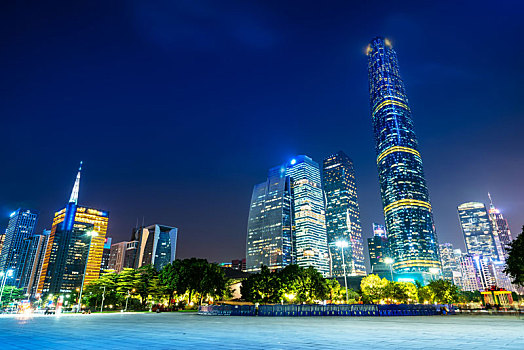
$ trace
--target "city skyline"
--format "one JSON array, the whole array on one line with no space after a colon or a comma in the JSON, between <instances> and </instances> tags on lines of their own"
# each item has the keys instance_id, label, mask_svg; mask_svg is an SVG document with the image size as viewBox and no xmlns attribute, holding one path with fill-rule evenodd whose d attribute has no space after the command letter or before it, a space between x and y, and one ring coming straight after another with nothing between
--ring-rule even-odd
<instances>
[{"instance_id":1,"label":"city skyline","mask_svg":"<svg viewBox=\"0 0 524 350\"><path fill-rule=\"evenodd\" d=\"M173 43L176 48L189 48L188 57L180 58L152 33L137 30L120 18L116 19L118 33L105 30L107 24L94 22L95 33L104 32L110 39L97 43L98 36L65 29L73 25L58 14L43 13L54 20L62 33L51 40L42 60L25 62L19 57L37 57L30 53L39 49L39 34L10 29L16 41L7 41L7 48L17 62L2 84L17 87L17 96L8 96L1 112L7 117L7 130L17 130L27 120L28 141L22 144L12 135L6 139L5 161L11 160L10 171L1 174L1 226L6 227L9 213L20 207L40 210L37 232L50 227L54 211L59 210L67 193L70 172L79 160L86 160L88 174L81 192L85 202L112 212L108 233L116 241L129 239L129 233L136 221L175 223L180 229L180 257L201 256L217 261L227 260L244 253L247 211L251 187L270 166L287 161L292 154L308 154L318 161L335 149L344 149L355 163L364 238L371 237L371 222L382 222L369 119L365 75L366 60L363 49L371 37L382 34L390 38L398 52L412 107L440 242L450 242L457 247L464 248L455 206L467 201L485 201L486 192L490 191L515 234L520 232L524 205L520 199L518 175L524 167L514 133L522 127L521 108L516 102L521 91L514 77L521 73L522 49L512 46L521 25L506 19L513 14L502 6L488 12L481 8L469 9L480 18L490 17L489 24L473 33L453 15L450 21L457 26L451 36L445 27L437 34L429 29L439 16L430 17L425 25L416 15L434 10L437 15L445 10L438 5L426 5L417 10L406 8L392 12L363 9L357 16L369 18L371 23L354 32L343 24L354 18L347 7L340 5L342 16L335 16L325 30L311 39L321 50L312 50L306 41L325 18L334 17L335 9L322 9L308 26L294 16L287 21L277 18L273 26L262 18L249 16L248 28L263 30L253 40L235 37L218 45L220 49L195 47L185 41ZM86 58L105 62L97 73L81 56L85 49L74 42L110 47L116 35L129 39L121 44L128 48L136 44L139 49L123 66L138 68L137 79L154 92L150 93L134 88L135 80L108 79L110 88L122 88L111 101L95 91L111 94L99 85L105 75L118 79L127 71L115 67L121 57L106 56ZM212 69L224 68L233 82L215 99L197 87L205 81L214 92L224 77L214 74L207 80L209 71L204 69L187 89L198 94L204 107L171 103L174 83L188 80L177 67L192 58L199 62L188 69L193 73L203 68L198 58L203 51L215 58ZM82 140L78 146L64 152L59 162L52 160L59 146L89 117L96 121L85 130L96 136ZM252 65L251 83L235 74L249 72L247 65L220 60L228 47ZM164 141L148 144L132 141L143 132L148 135L164 122L166 131L159 134ZM266 140L254 128L263 117L271 122L283 121ZM140 60L149 57L148 52L162 57L157 68L170 77L165 81L156 69ZM42 27L43 35L52 34L55 27L42 23L39 13L30 13ZM280 35L289 38L293 51L278 54L286 44L277 40ZM13 15L3 23L9 25L21 15L16 9L8 8L3 12ZM211 240L218 235L224 239L210 247L196 243ZM287 81L285 88L272 89L276 80L284 71L281 81ZM339 127L317 129L319 118ZM286 22L303 29L304 33L294 33L283 26ZM486 48L482 60L475 60L478 51L472 48L482 46ZM70 47L72 59L64 61L62 47ZM277 74L272 76L263 63L269 59ZM495 53L500 46L510 51L504 58ZM54 75L52 79L37 69L43 65ZM494 25L506 35L489 36ZM228 205L215 210L222 198L228 198ZM298 122L301 128L291 135L287 131ZM18 81L19 73L26 68L30 74ZM270 42L264 44L264 30L270 33ZM240 105L229 108L232 95ZM147 18L141 17L132 24L143 25ZM92 9L82 14L92 19L95 13ZM40 85L43 81L55 81L43 89ZM377 26L373 14L386 24ZM301 13L310 14L314 11L305 6ZM264 96L259 99L248 98L252 93ZM481 110L476 107L478 100L485 101ZM147 5L142 5L146 14L153 13ZM220 20L216 19L215 27L223 30ZM203 124L198 134L194 129L197 124ZM203 212L208 223L198 220ZM43 100L56 100L52 107ZM254 113L269 100L269 106ZM498 135L489 135L496 125ZM427 108L436 99L440 104ZM158 80L146 78L148 72ZM192 122L201 117L205 123ZM135 102L138 92L145 93ZM179 132L171 139L171 130ZM152 194L158 200L148 201ZM79 9L72 5L65 10ZM125 124L119 115L126 115Z\"/></svg>"}]
</instances>

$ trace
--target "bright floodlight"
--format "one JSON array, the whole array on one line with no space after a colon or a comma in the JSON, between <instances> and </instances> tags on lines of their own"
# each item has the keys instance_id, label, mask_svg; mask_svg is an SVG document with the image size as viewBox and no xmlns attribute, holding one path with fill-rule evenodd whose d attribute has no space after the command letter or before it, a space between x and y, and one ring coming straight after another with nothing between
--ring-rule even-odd
<instances>
[{"instance_id":1,"label":"bright floodlight","mask_svg":"<svg viewBox=\"0 0 524 350\"><path fill-rule=\"evenodd\" d=\"M337 247L342 248L344 248L348 247L348 242L346 241L338 241L335 243Z\"/></svg>"},{"instance_id":2,"label":"bright floodlight","mask_svg":"<svg viewBox=\"0 0 524 350\"><path fill-rule=\"evenodd\" d=\"M297 162L296 159L292 159L290 162L291 165L297 164L295 163Z\"/></svg>"},{"instance_id":3,"label":"bright floodlight","mask_svg":"<svg viewBox=\"0 0 524 350\"><path fill-rule=\"evenodd\" d=\"M8 270L7 272L7 276L10 277L12 276L14 271L12 270Z\"/></svg>"},{"instance_id":4,"label":"bright floodlight","mask_svg":"<svg viewBox=\"0 0 524 350\"><path fill-rule=\"evenodd\" d=\"M92 237L94 237L98 236L98 233L95 231L88 231L86 234Z\"/></svg>"},{"instance_id":5,"label":"bright floodlight","mask_svg":"<svg viewBox=\"0 0 524 350\"><path fill-rule=\"evenodd\" d=\"M429 272L432 274L436 274L440 272L440 269L436 268L429 268Z\"/></svg>"},{"instance_id":6,"label":"bright floodlight","mask_svg":"<svg viewBox=\"0 0 524 350\"><path fill-rule=\"evenodd\" d=\"M392 258L388 257L387 256L384 260L385 263L388 264L392 264L394 261Z\"/></svg>"}]
</instances>

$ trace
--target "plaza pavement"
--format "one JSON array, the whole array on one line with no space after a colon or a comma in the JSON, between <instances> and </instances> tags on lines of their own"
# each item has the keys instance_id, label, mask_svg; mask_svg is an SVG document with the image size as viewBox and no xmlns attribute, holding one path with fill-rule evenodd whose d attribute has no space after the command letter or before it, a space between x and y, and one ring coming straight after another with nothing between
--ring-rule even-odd
<instances>
[{"instance_id":1,"label":"plaza pavement","mask_svg":"<svg viewBox=\"0 0 524 350\"><path fill-rule=\"evenodd\" d=\"M106 314L43 316L0 315L0 349L141 349L145 350L160 349L357 349L524 349L524 320L513 316L442 316L400 317L259 317L203 316L185 313L150 313L120 314Z\"/></svg>"}]
</instances>

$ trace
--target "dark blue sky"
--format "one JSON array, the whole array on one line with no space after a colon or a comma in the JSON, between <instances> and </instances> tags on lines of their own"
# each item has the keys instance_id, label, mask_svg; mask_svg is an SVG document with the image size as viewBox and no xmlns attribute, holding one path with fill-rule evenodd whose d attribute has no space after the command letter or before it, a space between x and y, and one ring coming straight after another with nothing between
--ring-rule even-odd
<instances>
[{"instance_id":1,"label":"dark blue sky","mask_svg":"<svg viewBox=\"0 0 524 350\"><path fill-rule=\"evenodd\" d=\"M248 208L253 185L265 180L267 170L297 154L308 154L319 162L331 153L343 149L355 162L365 238L371 236L371 222L383 222L369 110L365 48L369 39L380 34L390 38L397 52L414 116L440 242L451 242L464 247L455 206L466 201L487 201L488 190L505 214L515 235L524 223L522 132L524 125L523 89L524 67L524 4L520 1L425 2L375 1L350 2L264 1L167 1L3 2L0 9L0 115L2 119L0 190L1 227L6 227L8 214L20 205L40 210L39 229L50 228L53 213L68 201L79 160L85 161L79 203L110 210L109 235L116 241L128 239L137 219L180 227L178 257L198 256L220 261L244 256Z\"/></svg>"}]
</instances>

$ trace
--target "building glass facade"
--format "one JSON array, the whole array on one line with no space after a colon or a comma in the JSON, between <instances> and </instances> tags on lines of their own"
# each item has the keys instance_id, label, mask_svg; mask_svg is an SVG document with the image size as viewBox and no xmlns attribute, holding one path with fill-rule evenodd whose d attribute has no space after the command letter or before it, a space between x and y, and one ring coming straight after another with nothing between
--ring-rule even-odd
<instances>
[{"instance_id":1,"label":"building glass facade","mask_svg":"<svg viewBox=\"0 0 524 350\"><path fill-rule=\"evenodd\" d=\"M137 268L148 265L153 265L155 269L160 270L166 265L175 260L176 254L176 247L178 228L155 224L142 228L139 232L138 244L139 248L138 264ZM127 245L123 247L126 249Z\"/></svg>"},{"instance_id":2,"label":"building glass facade","mask_svg":"<svg viewBox=\"0 0 524 350\"><path fill-rule=\"evenodd\" d=\"M404 84L400 76L399 67L396 53L387 39L377 37L371 41L367 49L370 102L374 133L381 194L391 254L394 260L393 267L399 277L416 279L422 282L426 282L436 275L428 270L441 269L437 239L433 221L432 209L426 184L421 156L419 150Z\"/></svg>"},{"instance_id":3,"label":"building glass facade","mask_svg":"<svg viewBox=\"0 0 524 350\"><path fill-rule=\"evenodd\" d=\"M293 239L292 235L293 219L292 187L290 177L286 175L284 167L280 166L269 170L267 181L254 186L250 206L248 221L248 230L246 246L246 268L248 272L259 272L262 265L266 266L271 270L277 270L293 263Z\"/></svg>"},{"instance_id":4,"label":"building glass facade","mask_svg":"<svg viewBox=\"0 0 524 350\"><path fill-rule=\"evenodd\" d=\"M488 196L490 201L490 208L488 213L492 224L492 228L496 237L496 243L498 243L499 258L506 260L507 258L507 249L508 245L512 242L512 237L508 222L504 217L500 210L495 207L492 200L491 196L488 192Z\"/></svg>"},{"instance_id":5,"label":"building glass facade","mask_svg":"<svg viewBox=\"0 0 524 350\"><path fill-rule=\"evenodd\" d=\"M488 213L484 204L479 202L467 202L458 206L458 214L468 254L475 255L480 255L495 260L499 260L498 250L493 232L492 225Z\"/></svg>"},{"instance_id":6,"label":"building glass facade","mask_svg":"<svg viewBox=\"0 0 524 350\"><path fill-rule=\"evenodd\" d=\"M320 172L319 165L309 157L304 155L300 155L293 159L285 165L285 174L290 177L292 185L293 197L294 227L294 255L296 258L296 264L303 267L312 266L324 276L329 276L329 258L325 218L325 205Z\"/></svg>"},{"instance_id":7,"label":"building glass facade","mask_svg":"<svg viewBox=\"0 0 524 350\"><path fill-rule=\"evenodd\" d=\"M373 223L373 237L368 239L368 249L370 261L371 269L372 273L391 280L391 273L390 266L386 262L386 258L390 258L390 256L388 240L385 228L383 225Z\"/></svg>"},{"instance_id":8,"label":"building glass facade","mask_svg":"<svg viewBox=\"0 0 524 350\"><path fill-rule=\"evenodd\" d=\"M342 263L343 259L346 265L346 273L349 275L366 275L364 260L362 233L354 167L352 160L343 152L341 151L324 159L323 164L323 185L326 198L326 221L327 239L331 261L331 275L335 277L342 277L344 274ZM344 241L348 243L348 247L341 249L335 244L339 241ZM342 260L342 252L345 256Z\"/></svg>"},{"instance_id":9,"label":"building glass facade","mask_svg":"<svg viewBox=\"0 0 524 350\"><path fill-rule=\"evenodd\" d=\"M74 288L80 287L82 279L77 277L78 272L82 277L85 268L86 273L83 286L99 278L103 252L107 230L109 212L93 208L77 205L78 199L81 169L79 169L70 199L66 207L55 213L42 268L38 289L38 293L56 293L70 291ZM83 252L89 248L89 254L86 253L87 265L80 268L79 264L83 261ZM96 232L95 236L90 237L87 232Z\"/></svg>"},{"instance_id":10,"label":"building glass facade","mask_svg":"<svg viewBox=\"0 0 524 350\"><path fill-rule=\"evenodd\" d=\"M6 280L6 284L19 287L21 283L26 257L27 257L28 247L24 247L27 239L33 236L38 217L38 212L33 210L25 209L20 208L11 214L5 235L5 240L0 255L0 272L4 272L11 269L14 271L13 278Z\"/></svg>"}]
</instances>

